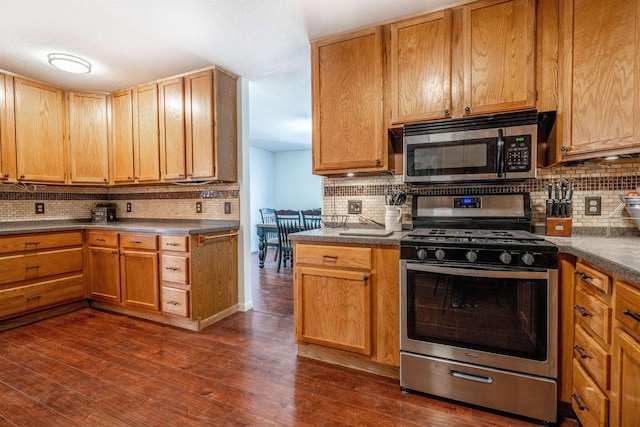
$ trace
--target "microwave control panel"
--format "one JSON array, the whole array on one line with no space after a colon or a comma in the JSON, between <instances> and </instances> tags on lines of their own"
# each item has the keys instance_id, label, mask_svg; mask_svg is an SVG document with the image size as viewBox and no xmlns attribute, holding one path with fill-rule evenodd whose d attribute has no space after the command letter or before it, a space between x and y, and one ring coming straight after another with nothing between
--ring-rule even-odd
<instances>
[{"instance_id":1,"label":"microwave control panel","mask_svg":"<svg viewBox=\"0 0 640 427\"><path fill-rule=\"evenodd\" d=\"M505 168L506 172L523 172L531 170L532 166L531 145L531 135L518 135L516 136L506 136L505 139L506 163Z\"/></svg>"}]
</instances>

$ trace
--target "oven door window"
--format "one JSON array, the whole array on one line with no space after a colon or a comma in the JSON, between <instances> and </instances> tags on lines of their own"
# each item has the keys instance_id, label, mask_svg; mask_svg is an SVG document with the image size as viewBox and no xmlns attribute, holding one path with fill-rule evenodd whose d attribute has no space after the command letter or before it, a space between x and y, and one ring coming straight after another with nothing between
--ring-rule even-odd
<instances>
[{"instance_id":1,"label":"oven door window","mask_svg":"<svg viewBox=\"0 0 640 427\"><path fill-rule=\"evenodd\" d=\"M547 280L539 279L477 277L407 270L407 334L409 339L536 360L547 360Z\"/></svg>"},{"instance_id":2,"label":"oven door window","mask_svg":"<svg viewBox=\"0 0 640 427\"><path fill-rule=\"evenodd\" d=\"M484 138L480 139L462 141L414 144L407 144L407 175L413 176L471 175L496 173L496 138Z\"/></svg>"}]
</instances>

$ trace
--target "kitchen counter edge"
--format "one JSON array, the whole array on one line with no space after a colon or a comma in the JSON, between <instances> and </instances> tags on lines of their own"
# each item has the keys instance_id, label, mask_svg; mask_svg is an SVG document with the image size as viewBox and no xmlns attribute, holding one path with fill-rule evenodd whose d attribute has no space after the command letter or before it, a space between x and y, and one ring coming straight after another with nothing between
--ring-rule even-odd
<instances>
[{"instance_id":1,"label":"kitchen counter edge","mask_svg":"<svg viewBox=\"0 0 640 427\"><path fill-rule=\"evenodd\" d=\"M89 221L81 220L22 221L16 222L0 222L0 236L41 232L50 232L76 230L102 230L132 232L145 232L149 233L193 235L229 231L239 229L240 225L239 221L225 220L174 220L170 219L164 220L128 219L105 223L93 223Z\"/></svg>"},{"instance_id":2,"label":"kitchen counter edge","mask_svg":"<svg viewBox=\"0 0 640 427\"><path fill-rule=\"evenodd\" d=\"M406 235L411 230L405 230L398 232L394 232L390 235L385 237L379 236L368 236L362 235L354 236L340 235L339 233L346 231L342 229L318 229L300 232L289 235L291 241L304 242L315 242L336 243L353 244L376 245L390 245L399 247L400 239Z\"/></svg>"}]
</instances>

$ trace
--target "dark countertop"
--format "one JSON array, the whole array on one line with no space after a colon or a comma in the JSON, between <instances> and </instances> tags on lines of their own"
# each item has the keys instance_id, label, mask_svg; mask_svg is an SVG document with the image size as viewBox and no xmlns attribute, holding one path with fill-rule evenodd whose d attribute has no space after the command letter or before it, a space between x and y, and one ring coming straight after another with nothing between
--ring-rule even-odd
<instances>
[{"instance_id":1,"label":"dark countertop","mask_svg":"<svg viewBox=\"0 0 640 427\"><path fill-rule=\"evenodd\" d=\"M103 230L137 232L165 233L191 235L236 230L240 227L239 221L223 220L193 220L171 219L125 219L107 223L93 223L88 220L60 220L34 221L0 222L0 235L7 235L38 232L49 232L81 229L90 230Z\"/></svg>"}]
</instances>

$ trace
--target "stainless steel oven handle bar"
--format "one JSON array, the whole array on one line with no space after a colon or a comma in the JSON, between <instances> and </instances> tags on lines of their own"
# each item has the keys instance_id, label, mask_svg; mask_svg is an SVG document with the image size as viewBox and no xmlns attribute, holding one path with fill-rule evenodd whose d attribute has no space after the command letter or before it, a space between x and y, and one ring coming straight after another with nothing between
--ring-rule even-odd
<instances>
[{"instance_id":1,"label":"stainless steel oven handle bar","mask_svg":"<svg viewBox=\"0 0 640 427\"><path fill-rule=\"evenodd\" d=\"M467 380L488 384L492 384L494 381L492 377L488 376L480 376L466 373L458 371L452 369L450 372L451 375L456 378Z\"/></svg>"},{"instance_id":2,"label":"stainless steel oven handle bar","mask_svg":"<svg viewBox=\"0 0 640 427\"><path fill-rule=\"evenodd\" d=\"M407 263L407 270L455 275L459 276L470 277L496 278L519 279L546 279L549 274L545 271L528 271L506 270L469 269L432 265Z\"/></svg>"}]
</instances>

